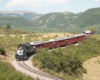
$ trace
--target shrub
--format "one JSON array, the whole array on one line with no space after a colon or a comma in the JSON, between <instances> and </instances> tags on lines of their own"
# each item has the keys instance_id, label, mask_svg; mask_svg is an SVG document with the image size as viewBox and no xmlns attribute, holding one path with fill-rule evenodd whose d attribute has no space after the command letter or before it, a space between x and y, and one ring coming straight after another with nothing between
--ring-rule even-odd
<instances>
[{"instance_id":1,"label":"shrub","mask_svg":"<svg viewBox=\"0 0 100 80\"><path fill-rule=\"evenodd\" d=\"M0 48L0 55L6 55L6 52L4 48Z\"/></svg>"}]
</instances>

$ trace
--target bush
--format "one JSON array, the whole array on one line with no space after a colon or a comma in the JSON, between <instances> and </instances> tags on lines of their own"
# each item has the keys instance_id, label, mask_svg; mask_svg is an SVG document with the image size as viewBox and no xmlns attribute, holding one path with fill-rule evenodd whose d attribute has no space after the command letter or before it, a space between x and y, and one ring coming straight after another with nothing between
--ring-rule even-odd
<instances>
[{"instance_id":1,"label":"bush","mask_svg":"<svg viewBox=\"0 0 100 80\"><path fill-rule=\"evenodd\" d=\"M4 48L0 48L0 55L6 55L6 52Z\"/></svg>"},{"instance_id":2,"label":"bush","mask_svg":"<svg viewBox=\"0 0 100 80\"><path fill-rule=\"evenodd\" d=\"M70 54L69 53L65 54L63 51L63 49L57 48L59 49L49 52L44 49L42 50L40 50L36 53L38 54L34 56L33 60L34 62L34 59L40 61L41 63L40 62L40 67L41 69L45 69L48 68L49 70L53 70L54 72L59 73L63 72L65 74L79 76L77 75L82 75L83 72L87 72L86 71L82 66L82 60L78 57L79 56L74 53ZM47 71L49 72L48 69Z\"/></svg>"}]
</instances>

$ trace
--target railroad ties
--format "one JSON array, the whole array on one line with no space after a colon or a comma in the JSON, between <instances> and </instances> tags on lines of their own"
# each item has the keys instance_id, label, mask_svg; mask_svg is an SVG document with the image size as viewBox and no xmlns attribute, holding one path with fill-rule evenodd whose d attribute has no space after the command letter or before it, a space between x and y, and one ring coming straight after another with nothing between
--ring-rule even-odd
<instances>
[{"instance_id":1,"label":"railroad ties","mask_svg":"<svg viewBox=\"0 0 100 80\"><path fill-rule=\"evenodd\" d=\"M21 67L32 73L34 73L41 76L52 79L53 80L65 80L63 79L57 78L52 76L52 75L39 71L38 71L34 69L33 69L26 64L25 63L24 61L17 61L17 64Z\"/></svg>"}]
</instances>

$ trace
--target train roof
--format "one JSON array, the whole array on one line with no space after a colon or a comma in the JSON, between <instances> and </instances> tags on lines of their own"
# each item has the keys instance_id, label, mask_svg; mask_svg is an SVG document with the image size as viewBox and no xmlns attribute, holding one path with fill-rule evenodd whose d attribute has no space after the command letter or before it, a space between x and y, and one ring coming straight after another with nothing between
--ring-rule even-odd
<instances>
[{"instance_id":1,"label":"train roof","mask_svg":"<svg viewBox=\"0 0 100 80\"><path fill-rule=\"evenodd\" d=\"M51 39L48 41L55 41L55 39Z\"/></svg>"},{"instance_id":2,"label":"train roof","mask_svg":"<svg viewBox=\"0 0 100 80\"><path fill-rule=\"evenodd\" d=\"M56 41L63 40L67 38L65 37L61 37L63 38L59 38L53 39Z\"/></svg>"},{"instance_id":3,"label":"train roof","mask_svg":"<svg viewBox=\"0 0 100 80\"><path fill-rule=\"evenodd\" d=\"M36 45L43 44L45 42L43 41L37 41L35 42L31 42L30 45Z\"/></svg>"},{"instance_id":4,"label":"train roof","mask_svg":"<svg viewBox=\"0 0 100 80\"><path fill-rule=\"evenodd\" d=\"M56 41L68 39L78 37L86 35L83 33L79 33L81 34L78 34L70 36L59 38L53 39L48 40L50 41Z\"/></svg>"},{"instance_id":5,"label":"train roof","mask_svg":"<svg viewBox=\"0 0 100 80\"><path fill-rule=\"evenodd\" d=\"M81 34L77 34L77 37L86 35L83 33L79 33Z\"/></svg>"},{"instance_id":6,"label":"train roof","mask_svg":"<svg viewBox=\"0 0 100 80\"><path fill-rule=\"evenodd\" d=\"M85 29L84 33L88 34L92 32L90 30L86 30Z\"/></svg>"},{"instance_id":7,"label":"train roof","mask_svg":"<svg viewBox=\"0 0 100 80\"><path fill-rule=\"evenodd\" d=\"M73 35L71 36L67 36L66 39L77 37L77 35Z\"/></svg>"},{"instance_id":8,"label":"train roof","mask_svg":"<svg viewBox=\"0 0 100 80\"><path fill-rule=\"evenodd\" d=\"M55 42L53 41L45 41L44 43Z\"/></svg>"}]
</instances>

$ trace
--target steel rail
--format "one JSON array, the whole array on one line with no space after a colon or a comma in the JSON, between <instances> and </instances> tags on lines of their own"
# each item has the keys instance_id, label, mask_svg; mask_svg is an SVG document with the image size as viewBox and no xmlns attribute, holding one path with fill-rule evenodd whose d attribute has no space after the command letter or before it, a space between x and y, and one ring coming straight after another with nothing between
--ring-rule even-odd
<instances>
[{"instance_id":1,"label":"steel rail","mask_svg":"<svg viewBox=\"0 0 100 80\"><path fill-rule=\"evenodd\" d=\"M63 80L65 79L60 79L52 76L52 75L39 71L38 71L34 69L33 69L27 65L26 65L24 61L19 61L17 61L18 65L23 68L31 72L39 75L42 76L52 79L57 80ZM20 62L21 62L23 63L21 64Z\"/></svg>"}]
</instances>

